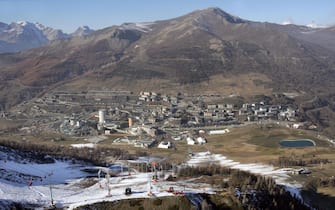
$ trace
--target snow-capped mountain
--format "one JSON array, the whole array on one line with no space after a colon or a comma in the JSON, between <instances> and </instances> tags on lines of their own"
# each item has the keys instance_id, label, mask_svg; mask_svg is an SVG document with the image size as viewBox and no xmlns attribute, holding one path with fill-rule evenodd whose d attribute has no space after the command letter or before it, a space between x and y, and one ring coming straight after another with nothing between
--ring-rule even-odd
<instances>
[{"instance_id":1,"label":"snow-capped mountain","mask_svg":"<svg viewBox=\"0 0 335 210\"><path fill-rule=\"evenodd\" d=\"M312 22L306 25L307 27L312 28L327 28L327 26L318 24L316 22L312 21Z\"/></svg>"},{"instance_id":2,"label":"snow-capped mountain","mask_svg":"<svg viewBox=\"0 0 335 210\"><path fill-rule=\"evenodd\" d=\"M0 52L14 52L36 47L40 46L48 42L48 40L45 36L42 31L37 28L35 24L23 21L15 22L8 25L4 23L1 24L0 31Z\"/></svg>"},{"instance_id":3,"label":"snow-capped mountain","mask_svg":"<svg viewBox=\"0 0 335 210\"><path fill-rule=\"evenodd\" d=\"M39 47L46 44L51 41L59 39L64 39L69 38L73 36L78 36L87 35L94 31L88 27L83 27L79 28L76 32L70 35L65 33L58 29L54 29L50 27L47 27L39 23L32 23L25 21L19 21L8 24L0 22L0 53L13 52L17 52Z\"/></svg>"},{"instance_id":4,"label":"snow-capped mountain","mask_svg":"<svg viewBox=\"0 0 335 210\"><path fill-rule=\"evenodd\" d=\"M77 30L70 35L74 36L85 36L89 35L93 32L95 31L93 30L87 26L82 26L81 27L80 26Z\"/></svg>"},{"instance_id":5,"label":"snow-capped mountain","mask_svg":"<svg viewBox=\"0 0 335 210\"><path fill-rule=\"evenodd\" d=\"M39 23L37 23L35 24L38 29L41 30L48 40L50 41L54 40L59 39L69 38L71 36L67 34L62 32L62 30L56 29L50 28L52 27L47 27Z\"/></svg>"}]
</instances>

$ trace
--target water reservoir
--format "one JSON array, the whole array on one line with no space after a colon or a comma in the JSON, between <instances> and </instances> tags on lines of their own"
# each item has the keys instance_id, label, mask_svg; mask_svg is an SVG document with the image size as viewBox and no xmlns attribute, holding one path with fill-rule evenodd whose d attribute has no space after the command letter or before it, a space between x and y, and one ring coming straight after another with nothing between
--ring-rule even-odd
<instances>
[{"instance_id":1,"label":"water reservoir","mask_svg":"<svg viewBox=\"0 0 335 210\"><path fill-rule=\"evenodd\" d=\"M279 142L280 145L284 147L298 147L296 148L303 147L316 146L316 144L313 140L307 139L299 139L295 140L283 140Z\"/></svg>"}]
</instances>

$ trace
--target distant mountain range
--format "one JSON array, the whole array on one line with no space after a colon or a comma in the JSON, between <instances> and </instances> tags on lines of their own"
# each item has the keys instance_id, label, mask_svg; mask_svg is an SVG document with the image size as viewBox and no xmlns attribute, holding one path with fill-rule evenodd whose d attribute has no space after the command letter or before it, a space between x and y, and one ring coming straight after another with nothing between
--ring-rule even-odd
<instances>
[{"instance_id":1,"label":"distant mountain range","mask_svg":"<svg viewBox=\"0 0 335 210\"><path fill-rule=\"evenodd\" d=\"M94 31L87 26L79 27L74 33L70 34L63 33L61 30L51 28L38 23L32 23L24 21L19 21L8 24L0 22L0 53L15 52L23 51L29 49L36 48L44 45L54 40L70 38L76 36L84 36L88 35Z\"/></svg>"}]
</instances>

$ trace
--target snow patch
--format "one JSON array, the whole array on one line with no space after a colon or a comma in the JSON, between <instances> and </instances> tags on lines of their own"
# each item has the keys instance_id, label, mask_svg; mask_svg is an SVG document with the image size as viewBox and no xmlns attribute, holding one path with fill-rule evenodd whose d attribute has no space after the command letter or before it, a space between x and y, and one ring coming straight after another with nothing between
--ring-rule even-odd
<instances>
[{"instance_id":1,"label":"snow patch","mask_svg":"<svg viewBox=\"0 0 335 210\"><path fill-rule=\"evenodd\" d=\"M17 21L16 23L19 25L24 26L28 25L28 22L26 21Z\"/></svg>"},{"instance_id":2,"label":"snow patch","mask_svg":"<svg viewBox=\"0 0 335 210\"><path fill-rule=\"evenodd\" d=\"M306 27L313 28L325 28L328 26L322 25L320 25L313 21L305 26L308 26Z\"/></svg>"},{"instance_id":3,"label":"snow patch","mask_svg":"<svg viewBox=\"0 0 335 210\"><path fill-rule=\"evenodd\" d=\"M120 28L120 29L129 30L135 30L140 31L146 33L152 31L152 30L151 26L155 23L150 22L147 22L143 23L126 23L121 25Z\"/></svg>"},{"instance_id":4,"label":"snow patch","mask_svg":"<svg viewBox=\"0 0 335 210\"><path fill-rule=\"evenodd\" d=\"M94 148L95 146L95 144L93 143L86 143L84 144L71 144L72 147L77 148L84 148L85 147L90 148Z\"/></svg>"},{"instance_id":5,"label":"snow patch","mask_svg":"<svg viewBox=\"0 0 335 210\"><path fill-rule=\"evenodd\" d=\"M211 164L215 164L226 167L229 167L234 169L238 169L243 171L247 171L255 174L259 174L265 176L272 177L278 185L282 185L294 196L301 198L299 187L300 189L302 185L298 183L289 181L290 176L288 174L295 170L291 168L281 168L275 169L272 165L268 165L259 163L244 164L231 160L226 157L219 154L212 154L209 152L202 152L196 153L186 162L186 165L193 166L198 166Z\"/></svg>"}]
</instances>

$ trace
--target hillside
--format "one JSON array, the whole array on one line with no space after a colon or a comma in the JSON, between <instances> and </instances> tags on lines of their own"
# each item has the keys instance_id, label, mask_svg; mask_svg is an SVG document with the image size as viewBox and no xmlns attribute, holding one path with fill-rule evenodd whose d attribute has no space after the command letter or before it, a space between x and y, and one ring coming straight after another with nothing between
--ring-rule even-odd
<instances>
[{"instance_id":1,"label":"hillside","mask_svg":"<svg viewBox=\"0 0 335 210\"><path fill-rule=\"evenodd\" d=\"M298 93L309 99L316 95L322 99L327 100L327 104L333 106L334 102L329 96L334 88L335 64L335 47L331 44L335 33L332 28L322 29L314 29L300 26L255 22L241 19L225 12L218 8L202 9L174 19L147 23L128 23L99 30L87 36L55 41L43 47L15 54L0 54L0 105L7 109L21 102L55 89L87 90L92 89L119 89L137 92L144 90L148 90L160 92L181 92L194 94L205 93L235 94L244 97L263 94L268 95L280 92L291 92ZM306 99L301 98L299 104ZM330 107L331 112L335 111Z\"/></svg>"}]
</instances>

